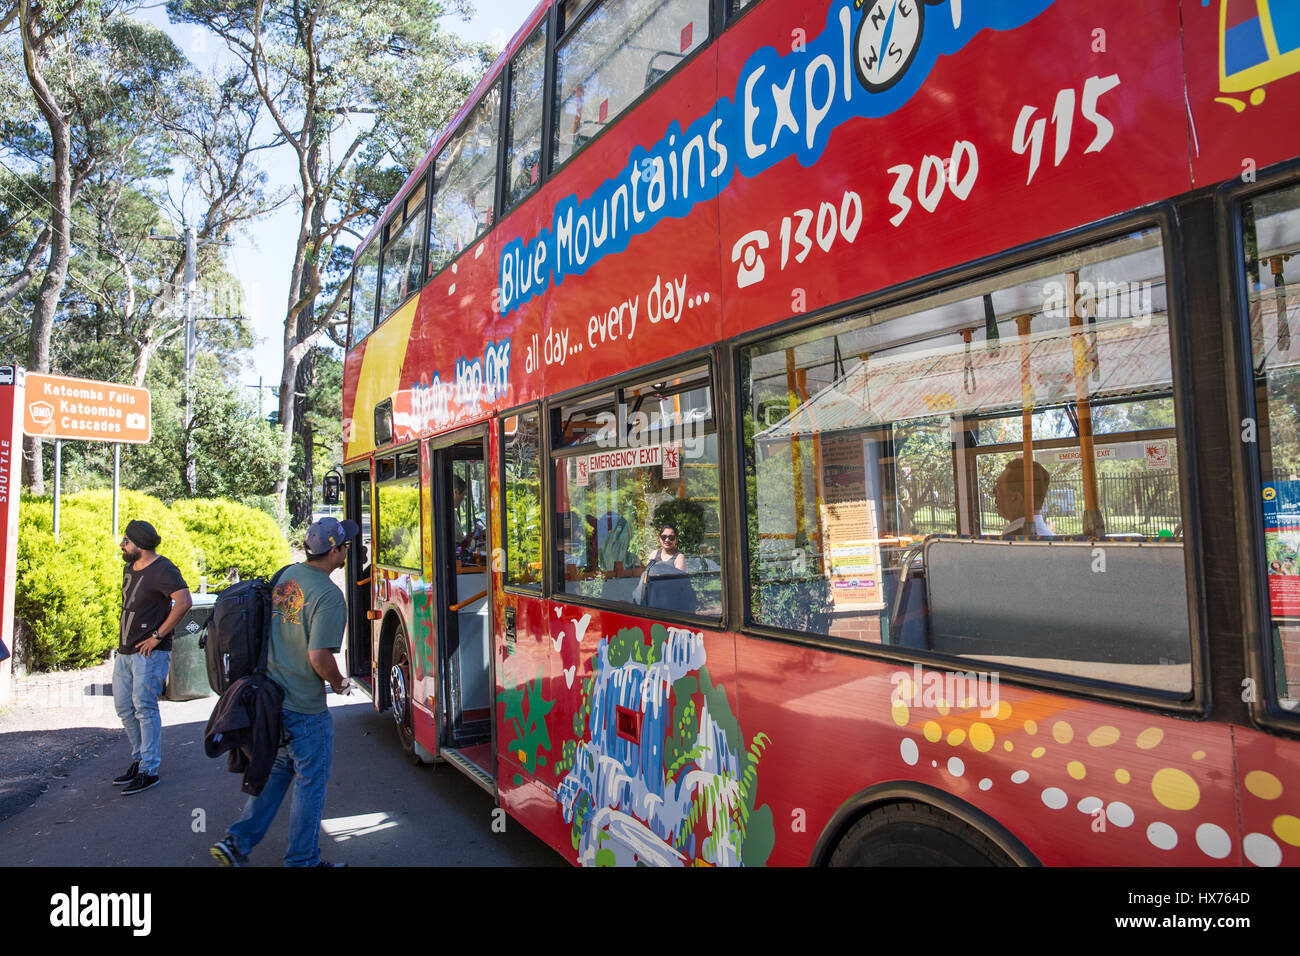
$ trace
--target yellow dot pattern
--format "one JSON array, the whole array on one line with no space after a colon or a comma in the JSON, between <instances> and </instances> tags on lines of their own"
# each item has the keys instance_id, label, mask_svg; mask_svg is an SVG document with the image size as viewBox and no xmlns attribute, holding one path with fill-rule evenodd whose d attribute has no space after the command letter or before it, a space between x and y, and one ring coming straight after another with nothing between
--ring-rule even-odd
<instances>
[{"instance_id":1,"label":"yellow dot pattern","mask_svg":"<svg viewBox=\"0 0 1300 956\"><path fill-rule=\"evenodd\" d=\"M1158 728L1149 728L1142 731L1138 736L1136 740L1136 744L1139 749L1146 750L1152 749L1159 745L1163 738L1163 731Z\"/></svg>"},{"instance_id":2,"label":"yellow dot pattern","mask_svg":"<svg viewBox=\"0 0 1300 956\"><path fill-rule=\"evenodd\" d=\"M1290 815L1279 815L1273 822L1274 833L1283 841L1293 846L1300 846L1300 818Z\"/></svg>"},{"instance_id":3,"label":"yellow dot pattern","mask_svg":"<svg viewBox=\"0 0 1300 956\"><path fill-rule=\"evenodd\" d=\"M1261 799L1268 800L1278 799L1282 792L1282 784L1276 776L1266 771L1256 770L1246 774L1244 784L1248 792Z\"/></svg>"},{"instance_id":4,"label":"yellow dot pattern","mask_svg":"<svg viewBox=\"0 0 1300 956\"><path fill-rule=\"evenodd\" d=\"M1166 767L1156 771L1151 784L1152 793L1161 804L1172 810L1190 810L1198 804L1200 798L1199 787L1191 776L1179 769Z\"/></svg>"},{"instance_id":5,"label":"yellow dot pattern","mask_svg":"<svg viewBox=\"0 0 1300 956\"><path fill-rule=\"evenodd\" d=\"M1120 732L1116 727L1108 725L1103 725L1093 730L1087 737L1087 742L1094 747L1102 747L1111 746L1119 740L1120 736Z\"/></svg>"},{"instance_id":6,"label":"yellow dot pattern","mask_svg":"<svg viewBox=\"0 0 1300 956\"><path fill-rule=\"evenodd\" d=\"M976 720L967 727L944 727L938 720L926 720L922 726L923 737L932 744L945 740L951 747L959 747L968 740L974 751L987 754L996 748L999 734L992 721L1008 722L1015 712L1007 701L999 701L992 720ZM1191 774L1177 767L1165 766L1155 772L1150 781L1151 793L1160 805L1172 811L1191 811L1201 804L1201 788ZM1059 745L1070 745L1077 735L1094 749L1108 747L1120 742L1124 735L1116 726L1108 724L1095 727L1083 737L1087 728L1076 729L1068 720L1056 720L1050 723L1050 736ZM1273 773L1255 769L1245 775L1243 782L1246 791L1260 800L1276 800L1283 795L1283 784ZM1272 832L1282 844L1300 848L1300 816L1279 813L1272 821ZM905 681L891 703L891 717L897 726L906 727L912 718L912 712L904 701L910 697L911 681ZM1164 742L1165 732L1157 727L1149 727L1138 733L1134 742L1138 750L1153 751ZM933 708L942 716L948 716L953 708L971 710L980 706L977 700L968 698L953 702L940 700ZM1074 759L1065 763L1065 772L1076 782L1088 778L1085 761ZM1113 770L1113 778L1120 786L1133 782L1133 773L1122 767ZM1027 718L1022 722L1025 735L1036 736L1039 730L1038 722ZM1048 746L1039 745L1030 750L1031 759L1041 759L1047 754ZM1189 754L1192 761L1204 761L1208 755L1205 749L1196 749ZM1014 742L1004 735L1001 748L1007 753L1015 752ZM998 728L1013 735L1013 728Z\"/></svg>"}]
</instances>

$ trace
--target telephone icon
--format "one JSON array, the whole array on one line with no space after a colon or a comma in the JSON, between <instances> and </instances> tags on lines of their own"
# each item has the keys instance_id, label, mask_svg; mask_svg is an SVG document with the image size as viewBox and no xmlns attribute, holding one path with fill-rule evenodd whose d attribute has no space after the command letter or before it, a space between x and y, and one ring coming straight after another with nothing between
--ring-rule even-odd
<instances>
[{"instance_id":1,"label":"telephone icon","mask_svg":"<svg viewBox=\"0 0 1300 956\"><path fill-rule=\"evenodd\" d=\"M765 230L755 230L745 234L734 244L731 254L732 263L739 263L737 278L737 288L744 288L762 281L765 276L765 264L758 250L768 248L771 242Z\"/></svg>"}]
</instances>

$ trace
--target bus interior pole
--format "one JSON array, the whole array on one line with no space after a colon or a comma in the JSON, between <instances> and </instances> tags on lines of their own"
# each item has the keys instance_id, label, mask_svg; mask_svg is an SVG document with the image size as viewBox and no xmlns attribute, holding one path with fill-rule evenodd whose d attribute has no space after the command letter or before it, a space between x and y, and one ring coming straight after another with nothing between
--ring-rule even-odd
<instances>
[{"instance_id":1,"label":"bus interior pole","mask_svg":"<svg viewBox=\"0 0 1300 956\"><path fill-rule=\"evenodd\" d=\"M1026 535L1032 535L1035 529L1034 512L1035 493L1033 463L1033 434L1032 425L1034 398L1031 374L1031 347L1030 336L1033 314L1023 314L1016 317L1021 350L1021 384L1022 394L1023 490L1025 505L1025 521L1021 532Z\"/></svg>"},{"instance_id":2,"label":"bus interior pole","mask_svg":"<svg viewBox=\"0 0 1300 956\"><path fill-rule=\"evenodd\" d=\"M61 453L62 439L54 439L54 482L53 505L53 533L56 544L60 539L60 507L61 485Z\"/></svg>"},{"instance_id":3,"label":"bus interior pole","mask_svg":"<svg viewBox=\"0 0 1300 956\"><path fill-rule=\"evenodd\" d=\"M113 475L112 498L112 538L115 544L119 541L118 532L119 503L120 455L121 443L113 443Z\"/></svg>"},{"instance_id":4,"label":"bus interior pole","mask_svg":"<svg viewBox=\"0 0 1300 956\"><path fill-rule=\"evenodd\" d=\"M1083 331L1083 318L1080 314L1073 290L1078 288L1078 272L1069 275L1067 298L1073 355L1073 374L1075 386L1080 458L1085 508L1082 525L1083 534L1091 539L1104 536L1104 524L1100 512L1090 399L1088 392L1088 354Z\"/></svg>"},{"instance_id":5,"label":"bus interior pole","mask_svg":"<svg viewBox=\"0 0 1300 956\"><path fill-rule=\"evenodd\" d=\"M792 459L792 478L796 526L796 541L794 547L803 547L798 538L805 530L801 447L794 426L793 416L800 406L797 384L796 361L794 348L786 349L787 383L787 405L790 417L790 439Z\"/></svg>"}]
</instances>

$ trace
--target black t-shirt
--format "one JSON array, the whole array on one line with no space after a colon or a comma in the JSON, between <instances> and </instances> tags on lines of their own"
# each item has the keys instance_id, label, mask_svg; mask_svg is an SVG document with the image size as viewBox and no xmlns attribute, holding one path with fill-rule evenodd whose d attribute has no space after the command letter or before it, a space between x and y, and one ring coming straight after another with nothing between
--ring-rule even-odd
<instances>
[{"instance_id":1,"label":"black t-shirt","mask_svg":"<svg viewBox=\"0 0 1300 956\"><path fill-rule=\"evenodd\" d=\"M135 571L129 563L124 570L122 595L123 601L118 654L136 654L137 645L150 637L164 622L171 610L173 592L188 588L181 574L169 559L159 556L141 571ZM171 633L160 636L161 640L158 650L171 651L173 642Z\"/></svg>"}]
</instances>

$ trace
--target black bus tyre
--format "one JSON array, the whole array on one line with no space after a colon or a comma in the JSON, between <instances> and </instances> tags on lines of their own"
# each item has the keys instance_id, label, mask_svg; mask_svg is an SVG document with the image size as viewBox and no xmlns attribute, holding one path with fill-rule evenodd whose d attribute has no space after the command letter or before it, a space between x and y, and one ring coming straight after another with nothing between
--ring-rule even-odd
<instances>
[{"instance_id":1,"label":"black bus tyre","mask_svg":"<svg viewBox=\"0 0 1300 956\"><path fill-rule=\"evenodd\" d=\"M408 761L416 765L424 763L417 752L413 724L414 709L411 694L413 686L409 647L404 628L399 625L392 639L391 667L389 673L389 699L399 744Z\"/></svg>"},{"instance_id":2,"label":"black bus tyre","mask_svg":"<svg viewBox=\"0 0 1300 956\"><path fill-rule=\"evenodd\" d=\"M931 806L915 803L898 803L884 806L867 814L851 827L838 844L829 861L830 866L1012 866L1015 862L988 838L960 820Z\"/></svg>"}]
</instances>

